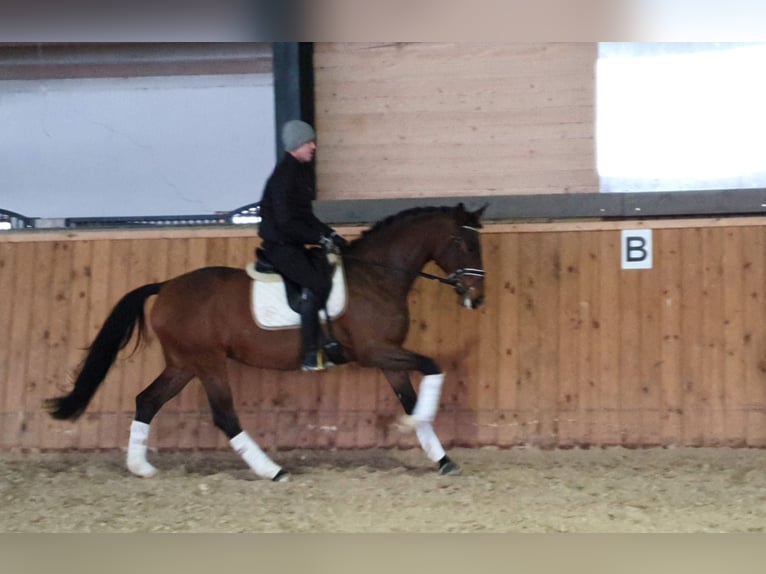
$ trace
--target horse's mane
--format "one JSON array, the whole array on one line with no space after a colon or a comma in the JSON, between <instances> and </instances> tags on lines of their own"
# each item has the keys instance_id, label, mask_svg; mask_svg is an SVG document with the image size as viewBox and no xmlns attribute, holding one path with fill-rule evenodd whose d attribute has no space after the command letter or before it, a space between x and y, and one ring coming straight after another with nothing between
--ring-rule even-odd
<instances>
[{"instance_id":1,"label":"horse's mane","mask_svg":"<svg viewBox=\"0 0 766 574\"><path fill-rule=\"evenodd\" d=\"M377 234L382 230L388 229L392 224L418 216L433 213L437 213L452 214L456 208L447 206L427 206L425 207L418 207L410 208L389 216L377 222L370 228L362 232L361 236L352 242L353 245L360 243Z\"/></svg>"}]
</instances>

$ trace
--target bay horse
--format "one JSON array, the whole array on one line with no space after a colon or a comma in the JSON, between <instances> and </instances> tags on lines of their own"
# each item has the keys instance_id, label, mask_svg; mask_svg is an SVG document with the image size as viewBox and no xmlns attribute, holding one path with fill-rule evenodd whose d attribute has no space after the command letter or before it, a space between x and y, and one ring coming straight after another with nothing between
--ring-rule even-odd
<instances>
[{"instance_id":1,"label":"bay horse","mask_svg":"<svg viewBox=\"0 0 766 574\"><path fill-rule=\"evenodd\" d=\"M221 266L201 268L162 282L148 284L130 291L115 305L89 348L70 394L45 401L53 418L75 420L83 413L116 359L137 330L136 346L145 333L144 306L151 295L157 297L148 320L161 345L166 366L156 379L136 396L135 418L131 424L126 464L131 473L144 477L154 476L158 470L146 458L150 423L164 404L179 393L194 376L201 381L207 396L215 425L228 437L231 446L258 476L277 481L286 480L289 474L269 458L240 426L227 377L227 359L232 359L257 368L298 371L301 364L299 329L267 330L259 328L252 315L250 295L251 280L245 270ZM417 276L425 276L453 286L462 305L471 309L481 305L484 298L484 277L479 231L484 210L468 211L462 203L453 207L422 207L409 209L381 220L348 245L341 254L346 277L348 301L345 312L332 322L332 329L346 360L381 369L405 411L401 420L414 430L427 457L436 464L440 474L458 474L461 468L448 457L431 425L438 409L444 374L434 359L403 348L409 325L408 294ZM424 265L433 260L447 276L439 277L422 272ZM410 371L422 373L418 396L410 380Z\"/></svg>"}]
</instances>

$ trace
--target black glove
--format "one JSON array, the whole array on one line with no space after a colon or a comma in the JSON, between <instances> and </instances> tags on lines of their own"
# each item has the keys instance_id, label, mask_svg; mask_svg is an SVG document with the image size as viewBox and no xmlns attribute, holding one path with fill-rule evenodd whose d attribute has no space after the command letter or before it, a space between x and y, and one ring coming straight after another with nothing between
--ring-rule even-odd
<instances>
[{"instance_id":1,"label":"black glove","mask_svg":"<svg viewBox=\"0 0 766 574\"><path fill-rule=\"evenodd\" d=\"M319 243L323 248L327 252L339 253L348 243L342 236L333 231L331 235L329 236L324 235L320 237Z\"/></svg>"},{"instance_id":2,"label":"black glove","mask_svg":"<svg viewBox=\"0 0 766 574\"><path fill-rule=\"evenodd\" d=\"M348 245L348 241L337 233L338 232L332 231L331 238L332 242L338 249L342 249Z\"/></svg>"}]
</instances>

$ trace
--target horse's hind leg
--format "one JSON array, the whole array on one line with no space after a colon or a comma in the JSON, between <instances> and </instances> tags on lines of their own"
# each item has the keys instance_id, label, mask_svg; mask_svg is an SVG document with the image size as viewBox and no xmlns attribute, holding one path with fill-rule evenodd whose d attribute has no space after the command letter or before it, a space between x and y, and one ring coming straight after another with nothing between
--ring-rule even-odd
<instances>
[{"instance_id":1,"label":"horse's hind leg","mask_svg":"<svg viewBox=\"0 0 766 574\"><path fill-rule=\"evenodd\" d=\"M148 478L157 474L157 469L149 463L146 457L148 440L151 420L165 403L179 393L191 379L193 374L187 371L166 367L164 371L143 391L136 396L136 411L135 418L130 427L130 436L126 461L128 469L135 475Z\"/></svg>"},{"instance_id":2,"label":"horse's hind leg","mask_svg":"<svg viewBox=\"0 0 766 574\"><path fill-rule=\"evenodd\" d=\"M258 476L276 481L286 481L289 475L284 471L265 454L257 444L241 427L233 405L233 399L230 387L225 376L225 363L222 362L220 367L211 370L200 376L207 395L215 425L226 434L232 447Z\"/></svg>"},{"instance_id":3,"label":"horse's hind leg","mask_svg":"<svg viewBox=\"0 0 766 574\"><path fill-rule=\"evenodd\" d=\"M432 416L425 420L415 420L415 432L424 451L429 459L438 464L439 472L446 475L456 475L460 473L460 467L447 456L433 428L431 420ZM418 403L423 404L418 398L407 372L399 371L383 370L385 376L403 407L406 414L411 416L417 407ZM438 394L434 393L434 389L428 387L424 390L426 395L430 394L426 401L433 404L435 395L436 405L430 404L426 410L434 414L438 406ZM432 380L424 378L424 382Z\"/></svg>"}]
</instances>

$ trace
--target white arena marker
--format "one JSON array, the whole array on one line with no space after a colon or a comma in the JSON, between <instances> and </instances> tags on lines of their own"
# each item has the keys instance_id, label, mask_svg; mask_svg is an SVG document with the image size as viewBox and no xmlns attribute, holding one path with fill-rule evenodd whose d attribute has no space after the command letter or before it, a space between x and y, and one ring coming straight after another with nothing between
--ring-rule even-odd
<instances>
[{"instance_id":1,"label":"white arena marker","mask_svg":"<svg viewBox=\"0 0 766 574\"><path fill-rule=\"evenodd\" d=\"M622 269L650 269L653 267L652 229L641 229L639 230L622 230L622 247L621 251L622 257Z\"/></svg>"}]
</instances>

